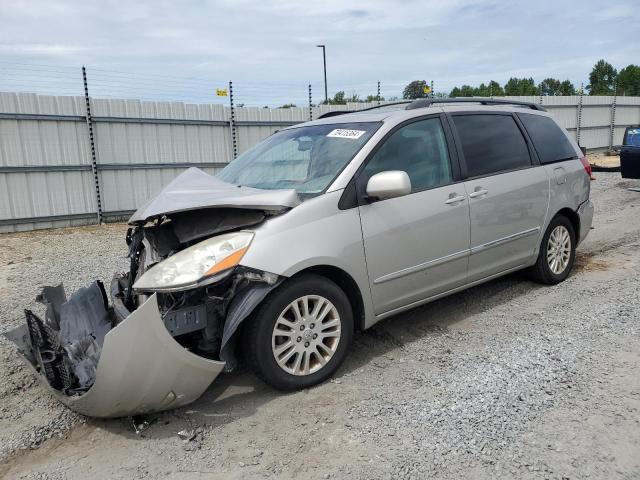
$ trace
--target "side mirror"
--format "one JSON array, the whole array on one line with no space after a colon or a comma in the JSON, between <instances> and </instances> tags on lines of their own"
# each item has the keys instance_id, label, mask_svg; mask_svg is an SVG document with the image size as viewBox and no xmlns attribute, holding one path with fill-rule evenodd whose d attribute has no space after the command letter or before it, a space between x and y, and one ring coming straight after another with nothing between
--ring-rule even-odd
<instances>
[{"instance_id":1,"label":"side mirror","mask_svg":"<svg viewBox=\"0 0 640 480\"><path fill-rule=\"evenodd\" d=\"M384 171L374 175L368 180L366 192L369 197L381 200L403 196L411 193L411 183L408 174L404 171Z\"/></svg>"}]
</instances>

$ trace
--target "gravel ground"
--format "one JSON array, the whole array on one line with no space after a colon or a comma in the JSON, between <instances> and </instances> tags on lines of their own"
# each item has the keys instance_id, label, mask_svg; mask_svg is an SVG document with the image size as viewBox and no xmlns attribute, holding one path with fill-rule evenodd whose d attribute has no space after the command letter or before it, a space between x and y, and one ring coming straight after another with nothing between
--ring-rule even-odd
<instances>
[{"instance_id":1,"label":"gravel ground","mask_svg":"<svg viewBox=\"0 0 640 480\"><path fill-rule=\"evenodd\" d=\"M640 195L625 189L640 182L623 182L617 173L599 173L592 185L596 209L595 228L580 249L573 275L561 285L546 288L532 283L521 274L510 275L403 314L356 336L351 355L333 380L315 388L291 394L276 393L243 370L222 377L192 406L152 416L150 429L137 436L127 419L105 421L81 418L54 402L4 341L0 345L0 474L10 478L232 478L533 478L640 478L640 269ZM36 306L32 300L41 286L64 280L69 291L125 267L124 225L3 235L0 253L0 331L22 323L22 308ZM193 428L196 438L184 442L176 432Z\"/></svg>"}]
</instances>

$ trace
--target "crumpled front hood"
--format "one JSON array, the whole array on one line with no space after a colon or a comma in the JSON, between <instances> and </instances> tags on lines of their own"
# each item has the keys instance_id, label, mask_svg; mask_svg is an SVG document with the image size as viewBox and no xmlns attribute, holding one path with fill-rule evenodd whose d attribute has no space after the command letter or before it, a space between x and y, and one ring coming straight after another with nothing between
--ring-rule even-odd
<instances>
[{"instance_id":1,"label":"crumpled front hood","mask_svg":"<svg viewBox=\"0 0 640 480\"><path fill-rule=\"evenodd\" d=\"M283 190L270 190L242 187L227 183L212 176L193 166L181 174L172 181L156 196L140 207L129 219L130 224L144 222L151 218L172 213L205 208L219 207L249 209L255 209L267 211L278 211L297 206L301 202L295 190L291 189Z\"/></svg>"}]
</instances>

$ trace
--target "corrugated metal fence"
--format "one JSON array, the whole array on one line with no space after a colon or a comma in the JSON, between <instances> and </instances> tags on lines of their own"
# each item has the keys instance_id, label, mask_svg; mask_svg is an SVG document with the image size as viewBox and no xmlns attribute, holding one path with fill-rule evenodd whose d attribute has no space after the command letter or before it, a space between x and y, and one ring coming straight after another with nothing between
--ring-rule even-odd
<instances>
[{"instance_id":1,"label":"corrugated metal fence","mask_svg":"<svg viewBox=\"0 0 640 480\"><path fill-rule=\"evenodd\" d=\"M327 106L284 109L241 107L232 108L222 105L104 99L92 99L90 122L88 118L85 97L48 96L20 93L0 93L0 232L78 225L125 218L140 205L157 192L181 171L190 166L197 166L213 174L233 159L234 151L241 153L280 128L314 118L327 111L363 108L374 105L361 103L343 106ZM540 102L588 149L609 147L621 143L625 125L640 124L640 97L575 97L506 97L512 99Z\"/></svg>"}]
</instances>

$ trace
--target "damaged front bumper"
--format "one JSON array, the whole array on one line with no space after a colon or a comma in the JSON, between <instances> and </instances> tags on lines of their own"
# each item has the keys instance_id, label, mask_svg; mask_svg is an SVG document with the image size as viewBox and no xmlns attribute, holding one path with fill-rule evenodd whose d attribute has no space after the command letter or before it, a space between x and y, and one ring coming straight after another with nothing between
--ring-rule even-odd
<instances>
[{"instance_id":1,"label":"damaged front bumper","mask_svg":"<svg viewBox=\"0 0 640 480\"><path fill-rule=\"evenodd\" d=\"M224 368L225 363L204 358L190 352L179 344L170 334L165 326L158 307L157 298L155 294L105 335L95 375L95 382L85 393L69 395L53 387L37 357L38 353L34 351L27 324L10 332L6 335L17 344L21 353L59 400L73 410L92 417L118 417L159 411L186 405L199 397Z\"/></svg>"},{"instance_id":2,"label":"damaged front bumper","mask_svg":"<svg viewBox=\"0 0 640 480\"><path fill-rule=\"evenodd\" d=\"M110 418L155 412L180 407L196 400L223 370L231 370L235 364L235 334L240 324L280 281L273 276L263 276L240 268L235 274L229 276L228 299L220 305L225 316L213 326L217 348L215 352L202 351L194 344L192 336L212 329L211 303L162 312L159 303L159 293L150 294L132 313L123 305L122 276L115 276L111 286L112 306L108 304L105 291L100 282L79 290L67 300L63 287L46 287L37 299L48 307L44 321L30 311L26 310L27 324L4 334L16 344L21 355L60 401L73 410L88 416Z\"/></svg>"}]
</instances>

